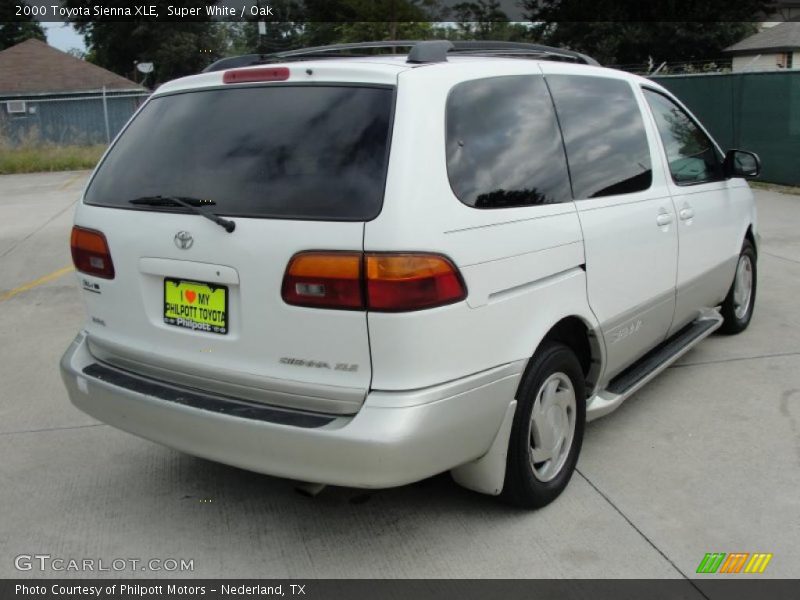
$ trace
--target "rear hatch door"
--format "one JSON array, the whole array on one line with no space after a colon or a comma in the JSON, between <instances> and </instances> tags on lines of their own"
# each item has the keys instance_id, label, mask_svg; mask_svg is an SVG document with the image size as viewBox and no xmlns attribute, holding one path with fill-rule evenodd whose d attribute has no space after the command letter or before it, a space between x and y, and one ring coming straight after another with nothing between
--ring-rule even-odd
<instances>
[{"instance_id":1,"label":"rear hatch door","mask_svg":"<svg viewBox=\"0 0 800 600\"><path fill-rule=\"evenodd\" d=\"M97 359L171 382L274 405L340 414L356 413L366 394L371 378L366 312L289 306L280 292L286 267L294 254L312 249L362 251L364 223L380 213L387 165L394 96L391 86L328 84L306 85L274 84L225 86L156 96L140 111L109 152L90 183L76 217L76 225L101 231L107 238L116 274L110 282L79 273L89 314L90 347ZM232 232L196 212L204 211L236 223Z\"/></svg>"}]
</instances>

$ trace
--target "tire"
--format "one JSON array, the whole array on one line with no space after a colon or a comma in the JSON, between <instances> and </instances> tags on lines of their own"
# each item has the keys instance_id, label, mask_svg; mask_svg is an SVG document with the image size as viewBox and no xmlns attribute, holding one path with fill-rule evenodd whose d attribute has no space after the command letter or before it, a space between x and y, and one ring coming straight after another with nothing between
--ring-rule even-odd
<instances>
[{"instance_id":1,"label":"tire","mask_svg":"<svg viewBox=\"0 0 800 600\"><path fill-rule=\"evenodd\" d=\"M745 330L748 326L752 317L756 298L757 280L757 267L755 250L750 240L745 240L738 261L733 283L721 307L721 311L724 321L719 329L720 333L730 335L737 334Z\"/></svg>"},{"instance_id":2,"label":"tire","mask_svg":"<svg viewBox=\"0 0 800 600\"><path fill-rule=\"evenodd\" d=\"M583 438L586 416L586 399L584 375L580 363L572 350L563 344L545 341L533 357L525 373L517 395L518 407L514 417L507 456L506 472L502 498L510 504L529 509L543 507L557 498L567 485L575 469ZM561 445L555 440L563 434ZM535 409L539 418L532 419Z\"/></svg>"}]
</instances>

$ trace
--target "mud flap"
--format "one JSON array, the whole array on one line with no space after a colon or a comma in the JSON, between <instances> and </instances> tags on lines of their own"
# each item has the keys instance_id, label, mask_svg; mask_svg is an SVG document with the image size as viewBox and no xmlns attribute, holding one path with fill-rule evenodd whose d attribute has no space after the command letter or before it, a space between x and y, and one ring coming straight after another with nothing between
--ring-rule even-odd
<instances>
[{"instance_id":1,"label":"mud flap","mask_svg":"<svg viewBox=\"0 0 800 600\"><path fill-rule=\"evenodd\" d=\"M513 400L508 406L504 418L496 435L487 453L481 457L451 470L451 475L455 482L468 489L478 492L491 495L499 495L502 491L504 483L508 447L517 401Z\"/></svg>"}]
</instances>

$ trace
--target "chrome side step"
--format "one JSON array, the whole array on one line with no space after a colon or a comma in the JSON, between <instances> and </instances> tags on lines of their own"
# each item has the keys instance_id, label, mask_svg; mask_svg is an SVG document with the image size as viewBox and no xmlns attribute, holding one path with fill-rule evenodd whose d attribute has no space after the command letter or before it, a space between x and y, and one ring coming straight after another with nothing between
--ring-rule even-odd
<instances>
[{"instance_id":1,"label":"chrome side step","mask_svg":"<svg viewBox=\"0 0 800 600\"><path fill-rule=\"evenodd\" d=\"M591 421L608 414L617 408L628 398L722 325L724 318L715 310L705 314L682 329L670 338L649 352L613 379L605 389L589 399L587 406L587 421Z\"/></svg>"}]
</instances>

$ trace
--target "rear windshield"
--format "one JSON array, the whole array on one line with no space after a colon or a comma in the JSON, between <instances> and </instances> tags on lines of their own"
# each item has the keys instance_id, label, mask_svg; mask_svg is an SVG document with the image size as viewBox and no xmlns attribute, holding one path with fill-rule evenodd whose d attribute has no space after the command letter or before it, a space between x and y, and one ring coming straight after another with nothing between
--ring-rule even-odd
<instances>
[{"instance_id":1,"label":"rear windshield","mask_svg":"<svg viewBox=\"0 0 800 600\"><path fill-rule=\"evenodd\" d=\"M216 214L231 216L329 220L368 220L378 215L382 205L394 94L391 88L317 85L232 88L189 92L154 98L143 108L109 152L87 190L85 200L88 204L144 210L164 210L159 207L130 205L132 199L157 196L189 197L213 202Z\"/></svg>"}]
</instances>

